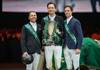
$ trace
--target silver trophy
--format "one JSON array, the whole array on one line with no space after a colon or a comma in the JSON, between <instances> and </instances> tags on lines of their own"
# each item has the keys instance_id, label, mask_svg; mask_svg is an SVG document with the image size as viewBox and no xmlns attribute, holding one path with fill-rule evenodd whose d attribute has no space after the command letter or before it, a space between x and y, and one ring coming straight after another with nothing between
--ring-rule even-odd
<instances>
[{"instance_id":1,"label":"silver trophy","mask_svg":"<svg viewBox=\"0 0 100 70\"><path fill-rule=\"evenodd\" d=\"M48 24L48 44L51 44L49 45L54 44L53 37L54 30L55 26L55 21L50 21Z\"/></svg>"}]
</instances>

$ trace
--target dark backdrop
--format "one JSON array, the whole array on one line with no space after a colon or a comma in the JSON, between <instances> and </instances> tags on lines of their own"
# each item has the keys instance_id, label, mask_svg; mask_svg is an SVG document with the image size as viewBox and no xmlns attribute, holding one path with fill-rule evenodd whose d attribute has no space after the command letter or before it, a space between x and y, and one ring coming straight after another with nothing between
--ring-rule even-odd
<instances>
[{"instance_id":1,"label":"dark backdrop","mask_svg":"<svg viewBox=\"0 0 100 70\"><path fill-rule=\"evenodd\" d=\"M3 12L1 13L0 14L0 32L2 33L9 30L10 31L12 30L13 33L14 31L17 32L17 31L20 32L23 25L27 23L28 21L27 16L28 18L28 13L8 13ZM91 34L96 33L100 33L100 13L73 13L73 16L80 20L82 27L85 38L87 36L91 36ZM0 62L12 62L10 61L15 62L21 62L21 52L20 43L19 41L21 40L10 40L8 39L7 42L4 42L4 43L0 43L0 46L1 44L3 44L2 48L1 46L0 47ZM47 15L47 13L36 13L38 14L38 18L37 22L39 22L42 20L40 19ZM64 13L56 13L59 15L63 16L65 20L65 18ZM10 42L8 45L7 43L8 42L11 41Z\"/></svg>"},{"instance_id":2,"label":"dark backdrop","mask_svg":"<svg viewBox=\"0 0 100 70\"><path fill-rule=\"evenodd\" d=\"M94 32L99 32L100 30L100 13L74 13L73 16L80 20L83 30L84 34L84 36L90 35ZM28 18L28 13L0 13L0 29L4 29L4 28L8 29L6 28L11 29L21 29L22 25L28 22L27 16ZM40 22L41 18L47 15L47 13L38 13L38 22ZM65 18L64 13L56 13L59 15L63 16L65 20Z\"/></svg>"}]
</instances>

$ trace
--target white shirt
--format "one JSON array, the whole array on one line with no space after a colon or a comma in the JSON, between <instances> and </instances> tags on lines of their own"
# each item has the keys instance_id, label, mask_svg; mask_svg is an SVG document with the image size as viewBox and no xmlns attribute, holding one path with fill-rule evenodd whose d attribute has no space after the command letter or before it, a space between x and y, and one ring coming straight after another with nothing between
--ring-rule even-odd
<instances>
[{"instance_id":1,"label":"white shirt","mask_svg":"<svg viewBox=\"0 0 100 70\"><path fill-rule=\"evenodd\" d=\"M32 23L34 22L30 22L30 23L35 31L37 31L37 26L36 22Z\"/></svg>"},{"instance_id":2,"label":"white shirt","mask_svg":"<svg viewBox=\"0 0 100 70\"><path fill-rule=\"evenodd\" d=\"M72 18L72 16L68 18L67 19L67 25L69 22Z\"/></svg>"},{"instance_id":3,"label":"white shirt","mask_svg":"<svg viewBox=\"0 0 100 70\"><path fill-rule=\"evenodd\" d=\"M50 20L53 21L54 21L54 20L56 16L57 15L51 16L49 15Z\"/></svg>"}]
</instances>

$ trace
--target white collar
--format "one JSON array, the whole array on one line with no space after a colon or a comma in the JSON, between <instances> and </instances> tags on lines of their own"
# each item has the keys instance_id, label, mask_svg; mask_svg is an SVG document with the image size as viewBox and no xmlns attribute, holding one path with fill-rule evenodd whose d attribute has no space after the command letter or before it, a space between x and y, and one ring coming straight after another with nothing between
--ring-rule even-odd
<instances>
[{"instance_id":1,"label":"white collar","mask_svg":"<svg viewBox=\"0 0 100 70\"><path fill-rule=\"evenodd\" d=\"M32 25L36 25L36 22L32 22L30 21L31 26Z\"/></svg>"},{"instance_id":2,"label":"white collar","mask_svg":"<svg viewBox=\"0 0 100 70\"><path fill-rule=\"evenodd\" d=\"M68 24L70 20L71 20L73 16L69 16L71 17L67 18L67 24Z\"/></svg>"},{"instance_id":3,"label":"white collar","mask_svg":"<svg viewBox=\"0 0 100 70\"><path fill-rule=\"evenodd\" d=\"M37 25L35 21L34 23L30 21L30 23L35 31L37 31Z\"/></svg>"},{"instance_id":4,"label":"white collar","mask_svg":"<svg viewBox=\"0 0 100 70\"><path fill-rule=\"evenodd\" d=\"M50 20L53 21L54 21L54 20L56 16L56 15L51 16L49 15Z\"/></svg>"}]
</instances>

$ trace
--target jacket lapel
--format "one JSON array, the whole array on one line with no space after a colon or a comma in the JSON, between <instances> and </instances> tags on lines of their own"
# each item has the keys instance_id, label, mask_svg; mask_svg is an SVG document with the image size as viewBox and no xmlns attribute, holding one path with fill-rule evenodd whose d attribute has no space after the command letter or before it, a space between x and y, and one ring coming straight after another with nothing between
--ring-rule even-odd
<instances>
[{"instance_id":1,"label":"jacket lapel","mask_svg":"<svg viewBox=\"0 0 100 70\"><path fill-rule=\"evenodd\" d=\"M71 30L71 28L72 22L71 24L72 20L72 18L67 25L67 21L65 19L64 24L66 33L70 36L75 43L76 44L77 43L76 38L74 34Z\"/></svg>"},{"instance_id":2,"label":"jacket lapel","mask_svg":"<svg viewBox=\"0 0 100 70\"><path fill-rule=\"evenodd\" d=\"M39 45L40 43L40 41L38 37L37 32L35 32L35 31L32 26L33 25L28 24L24 26L30 31L30 34L31 32L34 38L35 36L35 38Z\"/></svg>"}]
</instances>

